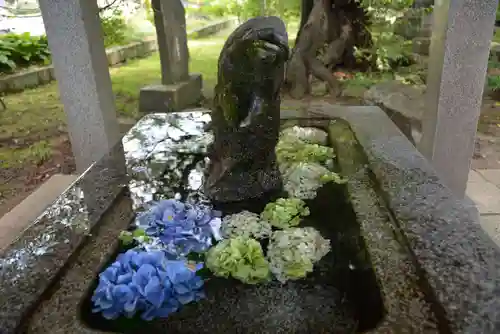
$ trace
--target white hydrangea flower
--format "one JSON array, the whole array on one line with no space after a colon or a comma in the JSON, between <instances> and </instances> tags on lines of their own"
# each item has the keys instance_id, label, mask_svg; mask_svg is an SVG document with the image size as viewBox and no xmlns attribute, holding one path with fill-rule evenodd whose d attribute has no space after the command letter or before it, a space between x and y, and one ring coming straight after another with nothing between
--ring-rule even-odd
<instances>
[{"instance_id":1,"label":"white hydrangea flower","mask_svg":"<svg viewBox=\"0 0 500 334\"><path fill-rule=\"evenodd\" d=\"M261 219L259 215L248 211L243 211L238 213L226 216L222 220L222 235L226 238L228 238L240 236L248 238L261 239L270 237L272 232L270 223Z\"/></svg>"},{"instance_id":2,"label":"white hydrangea flower","mask_svg":"<svg viewBox=\"0 0 500 334\"><path fill-rule=\"evenodd\" d=\"M280 282L284 283L288 280L294 280L304 278L308 273L313 271L313 266L330 251L330 241L322 237L320 233L315 229L311 227L293 228L286 230L275 231L272 235L267 254L270 264L270 270Z\"/></svg>"},{"instance_id":3,"label":"white hydrangea flower","mask_svg":"<svg viewBox=\"0 0 500 334\"><path fill-rule=\"evenodd\" d=\"M315 199L317 190L323 185L322 177L331 174L331 171L319 164L315 163L296 163L291 165L287 169L283 168L284 171L283 176L284 188L291 198L292 197L303 199Z\"/></svg>"},{"instance_id":4,"label":"white hydrangea flower","mask_svg":"<svg viewBox=\"0 0 500 334\"><path fill-rule=\"evenodd\" d=\"M308 127L292 126L285 129L281 131L281 137L290 136L302 141L313 144L326 145L327 143L328 134L324 131L320 129L312 127Z\"/></svg>"}]
</instances>

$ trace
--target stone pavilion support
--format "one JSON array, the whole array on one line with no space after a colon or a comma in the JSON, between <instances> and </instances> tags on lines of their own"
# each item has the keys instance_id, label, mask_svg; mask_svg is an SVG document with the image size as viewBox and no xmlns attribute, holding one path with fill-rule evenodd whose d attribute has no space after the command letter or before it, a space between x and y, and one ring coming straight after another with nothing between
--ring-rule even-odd
<instances>
[{"instance_id":1,"label":"stone pavilion support","mask_svg":"<svg viewBox=\"0 0 500 334\"><path fill-rule=\"evenodd\" d=\"M419 147L420 151L430 160L441 177L457 196L464 197L473 151L483 92L491 39L493 34L494 23L498 0L435 0L433 29L427 82L426 111L423 121L423 135Z\"/></svg>"},{"instance_id":2,"label":"stone pavilion support","mask_svg":"<svg viewBox=\"0 0 500 334\"><path fill-rule=\"evenodd\" d=\"M67 117L67 126L76 162L77 172L82 173L93 163L101 159L120 139L120 135L110 77L103 39L103 34L96 0L38 0L43 17L60 93L60 97Z\"/></svg>"}]
</instances>

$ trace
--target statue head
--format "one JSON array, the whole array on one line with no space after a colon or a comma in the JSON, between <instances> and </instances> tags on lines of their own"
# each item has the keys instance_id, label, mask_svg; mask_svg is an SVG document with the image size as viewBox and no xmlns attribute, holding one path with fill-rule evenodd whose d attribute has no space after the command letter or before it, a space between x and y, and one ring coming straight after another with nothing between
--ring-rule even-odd
<instances>
[{"instance_id":1,"label":"statue head","mask_svg":"<svg viewBox=\"0 0 500 334\"><path fill-rule=\"evenodd\" d=\"M252 110L259 109L259 104L279 101L280 89L284 79L285 65L289 55L288 37L283 21L277 17L258 17L249 20L240 26L230 35L221 52L218 64L218 80L215 92L216 99L215 104L220 107L229 119L242 121Z\"/></svg>"}]
</instances>

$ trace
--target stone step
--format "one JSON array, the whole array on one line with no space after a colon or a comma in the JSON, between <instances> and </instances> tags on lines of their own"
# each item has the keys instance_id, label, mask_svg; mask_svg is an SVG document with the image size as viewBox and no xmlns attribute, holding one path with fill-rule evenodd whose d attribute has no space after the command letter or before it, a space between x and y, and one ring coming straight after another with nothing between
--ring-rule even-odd
<instances>
[{"instance_id":1,"label":"stone step","mask_svg":"<svg viewBox=\"0 0 500 334\"><path fill-rule=\"evenodd\" d=\"M78 177L75 175L70 175L56 174L51 177L19 204L6 214L0 218L0 253L22 233L27 228L43 213L47 206L53 203L63 191L67 189Z\"/></svg>"}]
</instances>

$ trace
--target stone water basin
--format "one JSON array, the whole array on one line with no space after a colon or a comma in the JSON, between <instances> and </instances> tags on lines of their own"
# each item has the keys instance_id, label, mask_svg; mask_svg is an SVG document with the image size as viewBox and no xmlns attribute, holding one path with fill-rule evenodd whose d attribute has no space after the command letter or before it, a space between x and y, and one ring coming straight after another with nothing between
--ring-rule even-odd
<instances>
[{"instance_id":1,"label":"stone water basin","mask_svg":"<svg viewBox=\"0 0 500 334\"><path fill-rule=\"evenodd\" d=\"M335 169L349 179L346 185L328 184L320 189L315 200L309 202L311 214L303 225L315 226L331 243L331 251L316 265L313 273L298 281L251 286L232 280L213 278L206 282L207 299L188 306L166 319L148 322L133 320L107 320L91 312L90 300L98 275L115 257L119 250L118 233L129 226L137 212L149 201L177 196L195 202L206 200L199 191L205 162L204 151L211 138L203 131L211 116L203 112L148 115L142 119L123 140L126 164L120 146L90 169L61 198L78 197L80 208L69 214L70 226L58 227L54 241L43 255L31 250L26 269L12 266L12 254L17 254L48 226L56 226L57 213L43 217L20 238L0 261L2 265L2 298L10 303L0 304L0 333L255 333L494 333L498 328L496 300L489 298L498 294L499 252L481 231L462 204L454 199L417 152L404 156L396 148L408 149L412 146L378 108L365 107L353 108L321 104L311 107L308 113L284 110L281 115L283 126L299 125L320 127L329 133L329 142L336 152ZM258 213L268 199L221 208L227 213L247 208ZM422 211L422 184L439 201ZM85 193L85 201L73 194ZM468 236L467 241L457 238L459 234ZM60 199L49 211L61 206ZM126 176L120 165L127 165Z\"/></svg>"},{"instance_id":2,"label":"stone water basin","mask_svg":"<svg viewBox=\"0 0 500 334\"><path fill-rule=\"evenodd\" d=\"M82 322L93 329L119 333L129 332L170 333L341 333L363 332L375 328L382 318L384 310L375 275L356 221L356 216L347 198L345 186L330 183L319 189L316 199L307 201L311 214L299 226L311 226L320 231L322 236L330 240L332 249L316 266L314 272L303 279L282 284L276 281L260 285L246 285L234 279L212 277L205 284L206 300L189 304L167 318L144 321L136 318L130 319L106 320L99 314L93 314L89 293L84 298L80 309ZM154 198L177 198L197 203L205 200L199 188L206 162L204 155L210 137L203 130L179 140L157 144L154 149L157 161L161 161L160 156L168 156L169 163L155 179L163 184L157 187ZM194 132L186 128L202 128L201 123L210 118L200 113L150 115L138 123L131 133L137 129L146 128L146 137L154 141L164 139L164 127L159 125L157 129L150 125L155 119L160 123L171 124L178 120L178 131ZM214 207L226 215L245 210L261 213L267 203L282 195L274 193L267 198ZM142 168L149 164L142 155L132 169L143 175ZM125 151L131 146L130 137L125 137ZM94 280L90 292L98 285Z\"/></svg>"}]
</instances>

